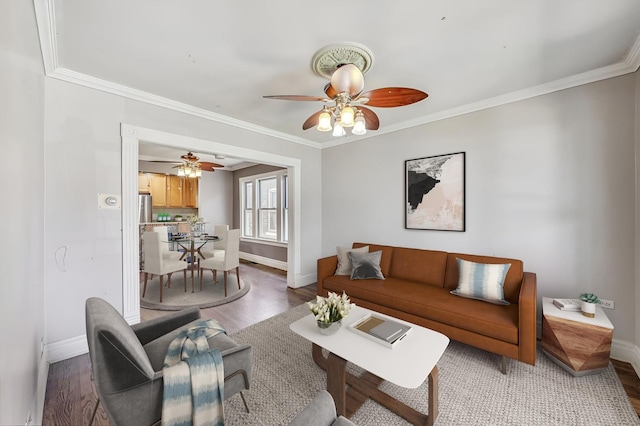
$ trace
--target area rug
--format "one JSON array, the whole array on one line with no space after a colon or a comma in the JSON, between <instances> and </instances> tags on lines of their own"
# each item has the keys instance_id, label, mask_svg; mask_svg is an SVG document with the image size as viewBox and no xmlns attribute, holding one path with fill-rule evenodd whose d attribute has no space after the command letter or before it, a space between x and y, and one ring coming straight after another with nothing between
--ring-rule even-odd
<instances>
[{"instance_id":1,"label":"area rug","mask_svg":"<svg viewBox=\"0 0 640 426\"><path fill-rule=\"evenodd\" d=\"M247 294L251 287L249 281L241 276L239 290L236 273L227 273L227 296L224 295L223 272L218 272L218 282L214 285L212 273L204 270L203 281L203 290L200 292L199 276L194 275L194 292L192 292L190 272L187 272L187 291L185 292L182 271L172 274L171 288L167 288L167 279L165 275L164 279L163 302L159 303L159 277L157 276L147 282L147 291L145 297L142 297L144 284L142 277L140 284L140 307L157 310L179 310L194 306L201 308L207 308L231 302Z\"/></svg>"},{"instance_id":2,"label":"area rug","mask_svg":"<svg viewBox=\"0 0 640 426\"><path fill-rule=\"evenodd\" d=\"M612 366L595 375L574 378L552 362L538 349L536 367L509 359L507 376L499 372L499 356L452 341L438 364L439 372L439 414L435 425L640 425L639 421ZM246 413L238 394L225 402L225 419L227 425L285 425L312 400L318 391L326 387L326 374L311 359L311 343L290 331L289 324L310 312L303 304L284 313L232 334L236 342L253 344L254 366L251 390L244 391L251 413ZM351 419L357 425L405 425L409 423L372 401L367 401ZM406 389L384 382L382 388L388 393L422 412L427 412L427 383L416 389ZM348 368L354 374L362 371L349 363Z\"/></svg>"}]
</instances>

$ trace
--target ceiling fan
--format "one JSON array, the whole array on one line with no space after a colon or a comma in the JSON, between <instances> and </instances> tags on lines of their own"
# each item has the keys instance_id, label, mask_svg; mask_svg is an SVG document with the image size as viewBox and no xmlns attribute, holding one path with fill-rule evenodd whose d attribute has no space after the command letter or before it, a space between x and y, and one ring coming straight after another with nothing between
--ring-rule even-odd
<instances>
[{"instance_id":1,"label":"ceiling fan","mask_svg":"<svg viewBox=\"0 0 640 426\"><path fill-rule=\"evenodd\" d=\"M201 176L202 171L214 172L216 168L221 168L225 165L209 162L200 162L199 157L195 156L192 152L188 152L187 154L180 157L183 161L153 161L151 162L162 163L178 164L172 168L178 168L177 176L184 176L193 178Z\"/></svg>"},{"instance_id":2,"label":"ceiling fan","mask_svg":"<svg viewBox=\"0 0 640 426\"><path fill-rule=\"evenodd\" d=\"M416 89L400 87L389 87L376 89L363 93L364 85L364 76L361 68L352 63L337 63L329 81L325 86L324 91L327 97L320 97L300 95L270 95L262 97L269 99L274 99L298 101L316 101L328 103L321 110L312 115L302 124L303 131L315 126L320 131L329 131L333 129L333 136L342 136L346 134L345 128L353 127L352 133L356 135L363 135L367 130L377 130L379 126L379 119L375 112L364 106L387 108L409 105L420 101L428 97L427 93Z\"/></svg>"}]
</instances>

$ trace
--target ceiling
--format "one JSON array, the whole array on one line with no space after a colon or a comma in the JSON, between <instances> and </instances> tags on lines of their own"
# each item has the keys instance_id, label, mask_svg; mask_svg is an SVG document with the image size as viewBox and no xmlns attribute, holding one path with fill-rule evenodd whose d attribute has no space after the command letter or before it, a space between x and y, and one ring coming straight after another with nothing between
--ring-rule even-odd
<instances>
[{"instance_id":1,"label":"ceiling","mask_svg":"<svg viewBox=\"0 0 640 426\"><path fill-rule=\"evenodd\" d=\"M640 64L640 0L485 0L374 2L362 0L310 2L279 0L267 2L194 0L190 2L149 0L34 0L47 75L115 93L319 148L356 140L635 71ZM299 102L263 99L263 95L301 95L324 96L323 87L329 81L313 72L311 65L313 54L327 45L349 41L366 46L373 54L373 64L365 75L365 90L393 86L416 88L429 93L427 100L399 108L372 108L380 118L380 129L361 136L334 137L313 128L303 132L302 123L324 105L319 102Z\"/></svg>"}]
</instances>

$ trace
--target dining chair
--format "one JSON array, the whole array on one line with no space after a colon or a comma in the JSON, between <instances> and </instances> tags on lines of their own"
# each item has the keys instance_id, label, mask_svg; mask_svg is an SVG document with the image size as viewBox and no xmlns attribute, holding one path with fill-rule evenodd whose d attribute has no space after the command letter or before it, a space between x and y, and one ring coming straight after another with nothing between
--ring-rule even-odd
<instances>
[{"instance_id":1,"label":"dining chair","mask_svg":"<svg viewBox=\"0 0 640 426\"><path fill-rule=\"evenodd\" d=\"M160 233L156 232L144 232L143 236L143 240L145 252L145 258L143 271L144 273L144 284L142 297L144 297L146 293L148 274L159 275L160 279L160 302L162 302L164 285L163 280L164 274L168 275L168 280L167 285L170 286L172 273L178 271L183 270L184 274L184 283L185 293L187 290L187 273L188 263L180 260L163 258L162 249L162 245L166 245L166 242L162 242Z\"/></svg>"},{"instance_id":2,"label":"dining chair","mask_svg":"<svg viewBox=\"0 0 640 426\"><path fill-rule=\"evenodd\" d=\"M214 228L213 235L218 237L221 239L218 241L214 241L212 245L207 244L200 250L200 254L205 258L213 257L217 253L221 253L224 249L224 241L226 237L226 234L229 229L229 225L215 225Z\"/></svg>"},{"instance_id":3,"label":"dining chair","mask_svg":"<svg viewBox=\"0 0 640 426\"><path fill-rule=\"evenodd\" d=\"M225 250L221 253L217 253L212 257L201 260L199 265L200 283L200 289L202 292L203 269L207 269L212 271L214 279L214 284L217 283L217 271L220 270L224 271L224 290L225 298L227 295L227 272L235 268L238 286L240 290L239 263L239 247L240 229L233 229L226 232L226 237L222 241Z\"/></svg>"},{"instance_id":4,"label":"dining chair","mask_svg":"<svg viewBox=\"0 0 640 426\"><path fill-rule=\"evenodd\" d=\"M163 258L168 259L180 260L184 255L184 253L180 251L174 251L170 250L170 244L168 243L161 244ZM167 226L154 226L152 231L159 233L161 242L164 241L169 241L169 234Z\"/></svg>"}]
</instances>

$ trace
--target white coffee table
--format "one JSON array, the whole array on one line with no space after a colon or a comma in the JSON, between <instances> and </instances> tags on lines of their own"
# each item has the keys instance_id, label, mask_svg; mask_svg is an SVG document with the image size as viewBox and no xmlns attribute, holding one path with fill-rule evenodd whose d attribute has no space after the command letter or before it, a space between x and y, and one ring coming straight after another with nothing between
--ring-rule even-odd
<instances>
[{"instance_id":1,"label":"white coffee table","mask_svg":"<svg viewBox=\"0 0 640 426\"><path fill-rule=\"evenodd\" d=\"M438 370L436 365L449 343L449 339L441 333L404 321L394 318L394 320L411 325L413 330L392 349L355 333L348 329L349 325L374 312L357 306L343 322L341 329L335 334L328 336L321 334L312 313L289 325L291 330L312 342L312 354L316 363L327 371L327 389L334 399L338 414L350 418L369 397L413 424L422 424L433 425L438 414ZM428 377L428 414L421 413L378 389L379 384L384 380L406 388L416 388L420 386ZM364 369L366 373L359 377L346 372L346 362L350 362ZM330 353L326 359L322 354L322 347ZM348 399L345 384L349 385L350 394ZM384 317L388 316L376 312L375 314Z\"/></svg>"}]
</instances>

